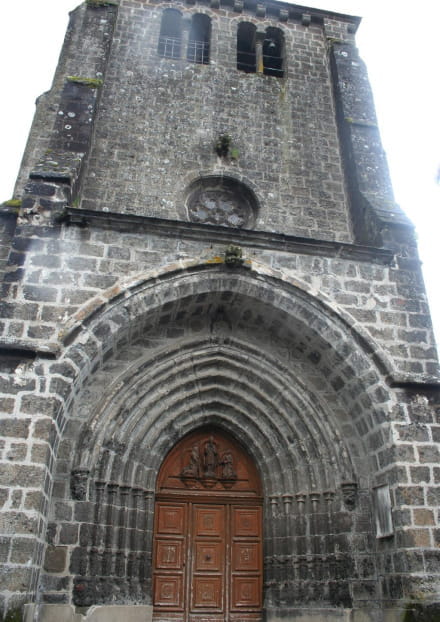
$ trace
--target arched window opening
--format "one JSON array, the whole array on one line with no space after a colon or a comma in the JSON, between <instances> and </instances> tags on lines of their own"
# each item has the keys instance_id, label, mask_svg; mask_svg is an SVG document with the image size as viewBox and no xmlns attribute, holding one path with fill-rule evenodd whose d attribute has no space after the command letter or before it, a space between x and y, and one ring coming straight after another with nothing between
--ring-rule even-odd
<instances>
[{"instance_id":1,"label":"arched window opening","mask_svg":"<svg viewBox=\"0 0 440 622\"><path fill-rule=\"evenodd\" d=\"M266 31L266 35L263 44L263 71L265 75L279 77L283 77L284 73L283 65L284 49L283 32L277 28L269 27Z\"/></svg>"},{"instance_id":2,"label":"arched window opening","mask_svg":"<svg viewBox=\"0 0 440 622\"><path fill-rule=\"evenodd\" d=\"M201 14L195 14L192 19L187 51L187 60L201 64L208 64L210 55L210 46L211 20L207 15Z\"/></svg>"},{"instance_id":3,"label":"arched window opening","mask_svg":"<svg viewBox=\"0 0 440 622\"><path fill-rule=\"evenodd\" d=\"M181 57L182 33L182 17L180 12L174 9L166 9L163 11L158 48L158 54L163 57L177 59Z\"/></svg>"},{"instance_id":4,"label":"arched window opening","mask_svg":"<svg viewBox=\"0 0 440 622\"><path fill-rule=\"evenodd\" d=\"M250 73L256 73L256 28L253 24L245 22L241 22L238 27L237 36L237 69L243 71Z\"/></svg>"}]
</instances>

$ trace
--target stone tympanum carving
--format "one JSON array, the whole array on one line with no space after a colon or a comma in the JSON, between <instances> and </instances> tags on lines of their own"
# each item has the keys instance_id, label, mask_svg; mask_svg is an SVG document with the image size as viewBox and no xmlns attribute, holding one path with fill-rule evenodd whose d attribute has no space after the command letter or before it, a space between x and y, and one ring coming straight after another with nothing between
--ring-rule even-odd
<instances>
[{"instance_id":1,"label":"stone tympanum carving","mask_svg":"<svg viewBox=\"0 0 440 622\"><path fill-rule=\"evenodd\" d=\"M217 445L214 440L212 435L209 440L205 443L204 452L204 477L216 479L216 470L218 463L218 458Z\"/></svg>"},{"instance_id":2,"label":"stone tympanum carving","mask_svg":"<svg viewBox=\"0 0 440 622\"><path fill-rule=\"evenodd\" d=\"M200 454L198 445L193 445L191 452L190 461L188 465L184 467L182 471L181 476L185 478L198 478L200 474Z\"/></svg>"},{"instance_id":3,"label":"stone tympanum carving","mask_svg":"<svg viewBox=\"0 0 440 622\"><path fill-rule=\"evenodd\" d=\"M206 488L210 488L214 486L218 483L222 484L225 488L230 488L237 479L237 474L234 465L234 457L232 451L228 450L224 451L220 458L218 450L218 444L212 435L206 441L192 446L188 462L183 468L180 473L181 480L189 487L199 484Z\"/></svg>"}]
</instances>

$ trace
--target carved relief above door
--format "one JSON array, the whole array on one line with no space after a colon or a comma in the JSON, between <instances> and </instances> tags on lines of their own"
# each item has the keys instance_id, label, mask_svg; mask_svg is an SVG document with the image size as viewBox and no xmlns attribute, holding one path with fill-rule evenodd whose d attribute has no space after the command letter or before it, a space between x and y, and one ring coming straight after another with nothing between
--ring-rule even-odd
<instances>
[{"instance_id":1,"label":"carved relief above door","mask_svg":"<svg viewBox=\"0 0 440 622\"><path fill-rule=\"evenodd\" d=\"M259 476L251 459L241 446L221 432L214 430L204 430L186 437L170 452L159 473L156 498L153 565L153 587L154 621L202 622L219 622L260 621L262 604L262 503Z\"/></svg>"}]
</instances>

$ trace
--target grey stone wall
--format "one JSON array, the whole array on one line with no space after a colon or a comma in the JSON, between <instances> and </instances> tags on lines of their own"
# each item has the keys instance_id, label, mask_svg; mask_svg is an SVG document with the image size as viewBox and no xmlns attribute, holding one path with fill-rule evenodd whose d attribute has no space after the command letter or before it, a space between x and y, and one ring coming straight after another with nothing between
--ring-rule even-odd
<instances>
[{"instance_id":1,"label":"grey stone wall","mask_svg":"<svg viewBox=\"0 0 440 622\"><path fill-rule=\"evenodd\" d=\"M163 4L134 0L113 3L91 0L74 11L52 89L40 101L16 190L24 200L18 214L2 211L0 237L4 271L0 309L0 559L2 615L18 615L23 602L39 603L86 607L98 603L150 603L152 527L156 473L168 451L185 434L205 424L217 425L245 443L261 472L265 499L265 614L268 621L324 608L337 618L350 609L375 621L388 609L394 616L438 614L439 393L437 356L412 226L394 204L365 72L352 43L358 20L281 3L175 4L186 19L199 11L212 18L211 64L199 65L156 55ZM206 184L214 177L235 191L245 187L254 214L247 229L190 222L186 201L189 187L197 178ZM236 30L241 21L252 22L261 33L269 26L282 29L286 44L285 78L239 72L235 66ZM374 499L378 485L390 489L392 533L376 538ZM234 157L216 155L215 142L228 133L237 152Z\"/></svg>"},{"instance_id":2,"label":"grey stone wall","mask_svg":"<svg viewBox=\"0 0 440 622\"><path fill-rule=\"evenodd\" d=\"M56 226L39 228L37 238L33 226L22 226L16 232L4 289L3 318L3 338L12 345L56 351L73 313L93 299L99 300L116 286L121 287L125 281L154 269L184 260L212 261L224 255L227 244L235 239L233 233L224 234L219 228L181 230L177 237L173 232L173 226L165 225L162 233L135 233L125 230L136 228L136 224L128 223L124 230L91 226ZM349 245L302 245L292 238L292 252L285 252L286 238L262 236L257 240L245 234L235 238L238 244L243 246L246 259L259 262L296 278L323 300L327 301L374 341L379 351L392 361L396 373L431 376L437 374L437 359L428 306L418 259L396 257L391 253L375 253Z\"/></svg>"}]
</instances>

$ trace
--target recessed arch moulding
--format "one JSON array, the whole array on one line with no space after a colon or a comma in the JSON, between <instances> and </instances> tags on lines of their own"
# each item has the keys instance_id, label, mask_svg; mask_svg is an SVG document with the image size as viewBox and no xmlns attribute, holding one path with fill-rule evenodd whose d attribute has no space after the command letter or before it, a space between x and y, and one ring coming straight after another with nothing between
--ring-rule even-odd
<instances>
[{"instance_id":1,"label":"recessed arch moulding","mask_svg":"<svg viewBox=\"0 0 440 622\"><path fill-rule=\"evenodd\" d=\"M246 270L229 271L222 266L204 266L146 282L89 321L65 354L65 361L82 361L82 382L64 430L57 470L61 475L52 502L54 533L53 546L66 550L65 567L43 579L47 594L56 592L79 607L105 603L151 603L151 555L154 495L157 474L167 454L183 436L205 426L214 426L242 443L254 461L262 479L265 509L264 534L265 607L269 618L298 607L347 608L360 605L353 600L353 586L359 578L359 566L368 567L373 596L376 592L374 556L367 546L372 534L370 491L377 468L377 447L370 442L380 428L383 440L388 433L383 413L388 404L373 407L370 394L387 391L364 343L336 314L298 288ZM57 514L56 507L71 508L71 522ZM64 473L71 473L70 487L63 487ZM75 536L66 541L67 522ZM354 549L351 545L354 539L365 544Z\"/></svg>"}]
</instances>

